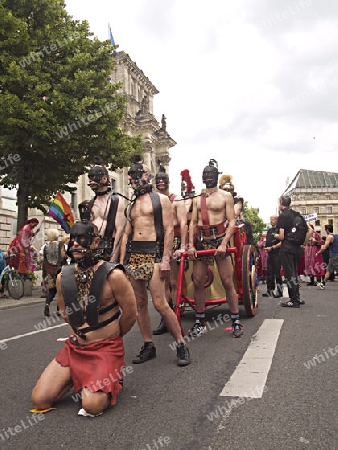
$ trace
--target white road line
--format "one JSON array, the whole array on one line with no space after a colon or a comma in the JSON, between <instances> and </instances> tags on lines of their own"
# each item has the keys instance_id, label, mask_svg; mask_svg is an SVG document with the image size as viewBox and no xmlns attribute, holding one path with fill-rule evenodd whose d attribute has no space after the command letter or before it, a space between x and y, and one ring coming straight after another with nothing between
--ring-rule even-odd
<instances>
[{"instance_id":1,"label":"white road line","mask_svg":"<svg viewBox=\"0 0 338 450\"><path fill-rule=\"evenodd\" d=\"M68 325L68 323L64 323L62 324L61 324L46 328L39 330L34 331L26 333L27 334L13 336L13 337L0 340L0 344L3 343L13 340L19 339L25 337L33 335L38 333L52 330L56 328Z\"/></svg>"},{"instance_id":2,"label":"white road line","mask_svg":"<svg viewBox=\"0 0 338 450\"><path fill-rule=\"evenodd\" d=\"M254 398L261 398L263 394L267 378L271 365L281 328L284 321L283 319L265 319L260 328L252 340L248 348L239 364L220 394L220 396L224 396Z\"/></svg>"}]
</instances>

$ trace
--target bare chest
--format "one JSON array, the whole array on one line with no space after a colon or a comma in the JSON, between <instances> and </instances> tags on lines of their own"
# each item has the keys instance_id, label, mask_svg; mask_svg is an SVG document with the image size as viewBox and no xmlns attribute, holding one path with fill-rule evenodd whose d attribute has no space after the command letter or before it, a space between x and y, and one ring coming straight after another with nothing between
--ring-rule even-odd
<instances>
[{"instance_id":1,"label":"bare chest","mask_svg":"<svg viewBox=\"0 0 338 450\"><path fill-rule=\"evenodd\" d=\"M222 197L215 193L205 198L205 207L203 201L201 197L198 203L198 217L200 222L202 220L203 212L206 211L208 215L210 223L213 224L221 222L226 219L226 203Z\"/></svg>"},{"instance_id":2,"label":"bare chest","mask_svg":"<svg viewBox=\"0 0 338 450\"><path fill-rule=\"evenodd\" d=\"M101 197L97 197L94 202L91 212L92 216L92 220L101 219L107 220L106 219L109 211L110 201L110 195L106 195Z\"/></svg>"},{"instance_id":3,"label":"bare chest","mask_svg":"<svg viewBox=\"0 0 338 450\"><path fill-rule=\"evenodd\" d=\"M151 200L149 196L142 196L138 198L137 199L134 204L131 211L131 218L134 224L136 224L140 221L145 220L153 220L154 215L153 206Z\"/></svg>"}]
</instances>

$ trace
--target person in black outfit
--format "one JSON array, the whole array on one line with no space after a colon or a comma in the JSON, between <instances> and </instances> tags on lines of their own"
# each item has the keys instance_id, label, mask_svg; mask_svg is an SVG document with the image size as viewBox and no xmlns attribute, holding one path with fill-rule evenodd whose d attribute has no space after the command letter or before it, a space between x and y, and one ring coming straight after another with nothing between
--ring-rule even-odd
<instances>
[{"instance_id":1,"label":"person in black outfit","mask_svg":"<svg viewBox=\"0 0 338 450\"><path fill-rule=\"evenodd\" d=\"M278 298L283 297L283 282L281 274L281 270L280 253L281 242L273 236L280 231L276 227L278 216L272 215L270 219L271 228L267 232L265 245L264 250L268 253L267 262L267 292L263 293L263 297L271 297ZM276 285L277 282L277 293L274 292Z\"/></svg>"},{"instance_id":2,"label":"person in black outfit","mask_svg":"<svg viewBox=\"0 0 338 450\"><path fill-rule=\"evenodd\" d=\"M280 233L274 234L274 237L282 242L280 253L281 261L284 270L284 274L288 289L289 301L280 303L282 307L288 307L299 308L301 304L305 304L305 302L300 300L298 273L299 258L303 250L300 245L296 245L288 241L287 237L291 230L294 214L289 208L291 203L291 198L288 196L281 196L279 200L280 204L279 206L281 213L277 221L277 227ZM305 244L312 232L312 231L310 227L305 239Z\"/></svg>"}]
</instances>

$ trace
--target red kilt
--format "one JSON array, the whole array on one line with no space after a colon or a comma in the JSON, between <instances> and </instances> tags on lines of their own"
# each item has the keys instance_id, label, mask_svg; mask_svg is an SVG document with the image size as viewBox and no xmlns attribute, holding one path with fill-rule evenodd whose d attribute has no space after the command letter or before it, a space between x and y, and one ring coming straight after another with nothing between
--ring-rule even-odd
<instances>
[{"instance_id":1,"label":"red kilt","mask_svg":"<svg viewBox=\"0 0 338 450\"><path fill-rule=\"evenodd\" d=\"M320 250L321 246L311 245L306 245L305 248L304 255L305 259L305 263L304 274L308 276L320 277L325 275L324 263L322 254L316 255L316 253Z\"/></svg>"},{"instance_id":2,"label":"red kilt","mask_svg":"<svg viewBox=\"0 0 338 450\"><path fill-rule=\"evenodd\" d=\"M66 341L63 349L58 352L55 359L61 366L70 368L70 375L74 385L75 393L86 387L92 392L102 391L111 394L111 405L116 405L116 398L122 387L118 380L122 380L122 370L125 366L123 341L121 336L114 336L99 342L87 345L80 345L72 343L70 339Z\"/></svg>"}]
</instances>

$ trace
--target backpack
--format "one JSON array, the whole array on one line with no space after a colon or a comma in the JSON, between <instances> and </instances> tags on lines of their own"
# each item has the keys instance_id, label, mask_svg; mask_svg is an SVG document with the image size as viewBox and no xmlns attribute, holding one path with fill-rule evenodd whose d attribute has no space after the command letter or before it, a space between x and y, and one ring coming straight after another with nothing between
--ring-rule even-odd
<instances>
[{"instance_id":1,"label":"backpack","mask_svg":"<svg viewBox=\"0 0 338 450\"><path fill-rule=\"evenodd\" d=\"M61 242L57 241L50 241L46 242L44 250L44 256L43 267L46 273L52 277L56 276L57 271L61 266Z\"/></svg>"},{"instance_id":2,"label":"backpack","mask_svg":"<svg viewBox=\"0 0 338 450\"><path fill-rule=\"evenodd\" d=\"M303 245L305 240L308 229L308 227L307 223L305 219L299 212L293 210L289 210L293 213L292 223L290 231L288 232L286 236L286 240L294 245L299 246Z\"/></svg>"},{"instance_id":3,"label":"backpack","mask_svg":"<svg viewBox=\"0 0 338 450\"><path fill-rule=\"evenodd\" d=\"M1 273L3 269L4 269L6 265L5 260L5 256L2 250L0 248L0 273Z\"/></svg>"}]
</instances>

